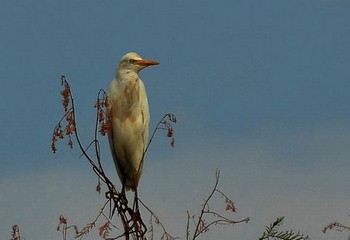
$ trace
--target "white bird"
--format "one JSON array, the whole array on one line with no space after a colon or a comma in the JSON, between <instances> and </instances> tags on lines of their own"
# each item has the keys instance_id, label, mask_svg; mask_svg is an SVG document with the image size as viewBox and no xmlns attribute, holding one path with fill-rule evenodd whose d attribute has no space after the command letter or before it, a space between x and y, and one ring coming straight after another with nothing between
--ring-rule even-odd
<instances>
[{"instance_id":1,"label":"white bird","mask_svg":"<svg viewBox=\"0 0 350 240\"><path fill-rule=\"evenodd\" d=\"M110 147L118 175L122 184L122 192L125 197L125 191L131 190L135 192L135 200L137 197L137 189L142 171L145 151L148 145L149 125L150 116L146 90L144 84L138 75L139 71L148 66L160 64L156 61L143 59L137 53L131 52L121 58L119 65L117 69L115 78L111 83L108 93L107 93L110 105L109 113L109 117L111 124L111 128L108 134Z\"/></svg>"}]
</instances>

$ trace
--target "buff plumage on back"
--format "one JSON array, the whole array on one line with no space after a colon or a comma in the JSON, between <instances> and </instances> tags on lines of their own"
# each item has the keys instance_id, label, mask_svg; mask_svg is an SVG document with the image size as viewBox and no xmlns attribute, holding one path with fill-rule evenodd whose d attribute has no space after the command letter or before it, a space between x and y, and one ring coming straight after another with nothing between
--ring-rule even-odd
<instances>
[{"instance_id":1,"label":"buff plumage on back","mask_svg":"<svg viewBox=\"0 0 350 240\"><path fill-rule=\"evenodd\" d=\"M116 77L111 83L108 93L108 97L110 104L110 113L111 129L108 135L111 151L118 175L123 185L123 190L137 190L142 170L144 155L148 142L150 114L145 86L138 75L139 71L148 66L159 64L155 61L142 59L138 54L131 52L122 57L116 72Z\"/></svg>"}]
</instances>

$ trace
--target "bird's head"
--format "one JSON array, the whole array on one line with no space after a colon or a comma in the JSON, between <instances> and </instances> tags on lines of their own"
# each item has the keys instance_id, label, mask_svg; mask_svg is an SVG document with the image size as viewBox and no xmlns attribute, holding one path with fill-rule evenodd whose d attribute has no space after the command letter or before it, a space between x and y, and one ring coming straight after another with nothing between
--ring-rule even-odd
<instances>
[{"instance_id":1,"label":"bird's head","mask_svg":"<svg viewBox=\"0 0 350 240\"><path fill-rule=\"evenodd\" d=\"M153 60L149 60L141 58L141 56L136 53L132 52L129 52L121 58L118 69L118 71L132 71L136 73L137 73L144 68L153 65L157 65L160 63L158 62Z\"/></svg>"}]
</instances>

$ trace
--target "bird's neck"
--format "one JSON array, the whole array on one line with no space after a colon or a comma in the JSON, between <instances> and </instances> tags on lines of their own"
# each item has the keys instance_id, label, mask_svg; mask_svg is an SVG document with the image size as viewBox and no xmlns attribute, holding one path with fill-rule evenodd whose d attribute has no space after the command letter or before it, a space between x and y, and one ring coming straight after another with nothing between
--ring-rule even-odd
<instances>
[{"instance_id":1,"label":"bird's neck","mask_svg":"<svg viewBox=\"0 0 350 240\"><path fill-rule=\"evenodd\" d=\"M114 78L120 81L126 81L135 80L139 79L138 73L134 71L130 70L121 70L119 69L116 73L116 78Z\"/></svg>"},{"instance_id":2,"label":"bird's neck","mask_svg":"<svg viewBox=\"0 0 350 240\"><path fill-rule=\"evenodd\" d=\"M118 71L117 73L116 80L119 91L123 93L124 95L123 100L125 104L124 107L127 108L132 108L135 104L139 102L140 79L139 78L138 74L134 71L126 70L122 70L124 71Z\"/></svg>"}]
</instances>

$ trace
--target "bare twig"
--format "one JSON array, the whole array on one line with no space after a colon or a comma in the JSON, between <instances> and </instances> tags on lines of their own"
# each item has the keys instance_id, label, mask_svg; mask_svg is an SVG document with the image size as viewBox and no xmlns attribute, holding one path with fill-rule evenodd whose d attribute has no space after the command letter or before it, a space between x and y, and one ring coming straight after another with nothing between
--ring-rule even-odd
<instances>
[{"instance_id":1,"label":"bare twig","mask_svg":"<svg viewBox=\"0 0 350 240\"><path fill-rule=\"evenodd\" d=\"M203 218L205 213L205 209L207 208L208 203L214 194L217 188L219 181L219 177L220 173L218 170L216 173L216 181L213 189L205 201L201 210L201 211L200 215L198 219L198 223L196 226L196 228L192 239L194 239L198 237L202 232L203 234L203 228L201 227L204 222Z\"/></svg>"},{"instance_id":2,"label":"bare twig","mask_svg":"<svg viewBox=\"0 0 350 240\"><path fill-rule=\"evenodd\" d=\"M149 231L151 234L151 239L153 239L153 223L152 219L154 218L155 219L154 221L157 225L161 226L162 230L163 230L162 239L165 238L163 239L173 240L178 238L179 237L174 237L169 234L166 229L162 222L160 221L158 216L140 199L137 200L145 207L145 208L151 215L151 221L150 219L151 229Z\"/></svg>"},{"instance_id":3,"label":"bare twig","mask_svg":"<svg viewBox=\"0 0 350 240\"><path fill-rule=\"evenodd\" d=\"M190 219L191 217L189 211L187 211L187 217L186 232L186 240L189 240L190 238Z\"/></svg>"},{"instance_id":4,"label":"bare twig","mask_svg":"<svg viewBox=\"0 0 350 240\"><path fill-rule=\"evenodd\" d=\"M343 224L339 222L335 221L336 222L333 222L329 224L325 227L324 228L322 231L324 232L322 233L326 233L329 230L334 230L342 232L343 231L349 231L350 233L350 227Z\"/></svg>"},{"instance_id":5,"label":"bare twig","mask_svg":"<svg viewBox=\"0 0 350 240\"><path fill-rule=\"evenodd\" d=\"M191 239L190 232L190 219L192 219L194 223L195 227L194 234L193 232L192 240L196 239L202 234L208 231L210 226L217 225L233 225L238 223L247 222L251 219L247 218L240 220L235 220L224 216L215 211L209 210L209 203L215 193L218 193L225 198L226 206L226 210L229 210L235 213L236 209L234 205L233 201L229 198L221 191L217 188L218 186L220 175L220 171L216 170L216 179L215 184L212 190L207 198L206 198L197 221L195 219L193 215L192 217L188 211L187 214L186 238L187 240ZM205 216L212 216L211 220L207 220Z\"/></svg>"}]
</instances>

